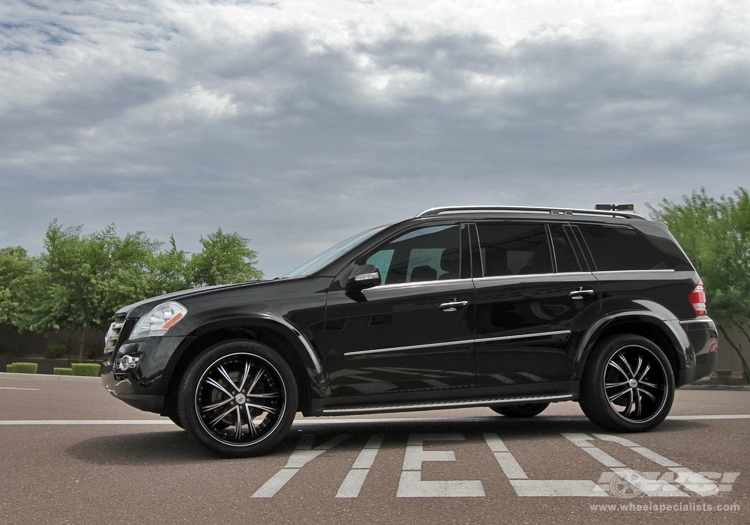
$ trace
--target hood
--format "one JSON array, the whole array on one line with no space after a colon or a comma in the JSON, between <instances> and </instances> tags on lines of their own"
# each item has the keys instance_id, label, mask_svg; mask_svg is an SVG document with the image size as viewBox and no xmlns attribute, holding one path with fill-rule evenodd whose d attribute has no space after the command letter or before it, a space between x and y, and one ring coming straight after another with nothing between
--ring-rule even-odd
<instances>
[{"instance_id":1,"label":"hood","mask_svg":"<svg viewBox=\"0 0 750 525\"><path fill-rule=\"evenodd\" d=\"M250 287L277 281L280 279L275 279L271 281L267 280L260 280L234 284L209 286L178 291L145 299L141 301L127 305L119 309L115 315L119 316L124 314L129 317L133 314L134 317L140 317L144 312L148 311L157 305L168 300L177 300L184 298L191 297L228 289Z\"/></svg>"}]
</instances>

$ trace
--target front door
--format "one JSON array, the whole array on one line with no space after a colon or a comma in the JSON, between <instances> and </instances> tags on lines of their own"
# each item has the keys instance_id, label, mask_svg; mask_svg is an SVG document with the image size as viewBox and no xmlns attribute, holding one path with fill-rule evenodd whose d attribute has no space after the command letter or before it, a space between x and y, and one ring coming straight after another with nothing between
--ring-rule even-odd
<instances>
[{"instance_id":1,"label":"front door","mask_svg":"<svg viewBox=\"0 0 750 525\"><path fill-rule=\"evenodd\" d=\"M325 331L318 338L326 354L330 373L331 392L334 397L397 393L405 391L438 391L475 384L472 329L470 325L474 288L470 277L468 227L460 224L450 223L436 226L422 227L399 233L362 257L358 263L378 265L383 284L358 292L332 289L328 295Z\"/></svg>"}]
</instances>

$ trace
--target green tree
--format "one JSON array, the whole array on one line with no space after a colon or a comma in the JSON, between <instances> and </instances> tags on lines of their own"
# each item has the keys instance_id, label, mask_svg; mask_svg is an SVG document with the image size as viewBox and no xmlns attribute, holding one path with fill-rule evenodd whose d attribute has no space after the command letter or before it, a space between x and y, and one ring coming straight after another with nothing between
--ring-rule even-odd
<instances>
[{"instance_id":1,"label":"green tree","mask_svg":"<svg viewBox=\"0 0 750 525\"><path fill-rule=\"evenodd\" d=\"M191 255L177 248L174 237L170 237L169 249L160 252L162 243L148 238L144 232L129 233L122 237L118 236L114 225L107 226L100 232L84 235L81 226L64 227L55 220L49 226L45 236L44 251L37 257L29 257L23 248L7 248L0 250L0 324L11 324L18 329L42 332L64 329L72 329L80 337L79 360L83 360L88 332L93 329L105 329L111 321L113 313L124 305L150 297L193 287L241 282L262 277L262 273L254 267L258 253L248 248L249 241L236 233L228 234L219 229L205 238L201 237L202 252Z\"/></svg>"},{"instance_id":2,"label":"green tree","mask_svg":"<svg viewBox=\"0 0 750 525\"><path fill-rule=\"evenodd\" d=\"M16 282L26 276L32 271L33 263L33 259L28 256L26 250L20 247L7 247L0 250L0 325L7 325L12 324L17 310L17 304L19 299L14 292Z\"/></svg>"},{"instance_id":3,"label":"green tree","mask_svg":"<svg viewBox=\"0 0 750 525\"><path fill-rule=\"evenodd\" d=\"M0 328L9 328L16 325L18 318L19 305L23 304L22 299L16 292L17 284L32 272L34 260L28 256L26 250L20 247L7 247L0 250ZM5 349L10 356L12 350L14 337L12 335ZM16 331L10 331L11 335Z\"/></svg>"},{"instance_id":4,"label":"green tree","mask_svg":"<svg viewBox=\"0 0 750 525\"><path fill-rule=\"evenodd\" d=\"M201 252L193 255L190 262L190 266L194 284L198 286L207 286L243 282L263 278L263 272L253 266L257 263L257 252L248 248L250 240L242 237L237 232L225 234L219 226L216 232L209 234L205 238L201 237L200 242L203 248Z\"/></svg>"},{"instance_id":5,"label":"green tree","mask_svg":"<svg viewBox=\"0 0 750 525\"><path fill-rule=\"evenodd\" d=\"M698 192L694 192L689 196L683 196L683 203L675 203L664 199L656 208L649 206L652 218L666 223L692 260L704 283L711 317L715 320L724 340L736 351L742 362L746 378L750 378L750 368L739 343L728 334L726 328L732 325L750 340L750 196L744 188L737 189L732 197L723 196L717 199L708 196L704 187Z\"/></svg>"},{"instance_id":6,"label":"green tree","mask_svg":"<svg viewBox=\"0 0 750 525\"><path fill-rule=\"evenodd\" d=\"M44 241L45 250L38 258L31 272L16 280L14 294L25 299L17 308L13 323L19 328L42 332L70 328L80 337L79 360L83 359L88 331L92 329L105 329L109 323L112 315L120 306L149 295L152 288L149 262L160 243L151 240L142 232L126 235L123 239L117 236L114 225L94 234L82 235L80 226L65 228L55 220L48 228Z\"/></svg>"}]
</instances>

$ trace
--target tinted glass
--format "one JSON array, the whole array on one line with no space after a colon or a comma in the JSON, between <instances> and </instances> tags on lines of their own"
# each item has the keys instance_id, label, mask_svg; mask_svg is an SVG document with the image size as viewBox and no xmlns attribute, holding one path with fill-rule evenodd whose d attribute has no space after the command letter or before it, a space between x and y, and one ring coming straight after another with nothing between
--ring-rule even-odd
<instances>
[{"instance_id":1,"label":"tinted glass","mask_svg":"<svg viewBox=\"0 0 750 525\"><path fill-rule=\"evenodd\" d=\"M553 273L551 253L544 225L534 224L502 223L477 223L480 248L480 255L484 271L484 276L495 276L529 274Z\"/></svg>"},{"instance_id":2,"label":"tinted glass","mask_svg":"<svg viewBox=\"0 0 750 525\"><path fill-rule=\"evenodd\" d=\"M575 251L572 247L573 242L562 225L550 225L550 230L558 272L579 272L582 268Z\"/></svg>"},{"instance_id":3,"label":"tinted glass","mask_svg":"<svg viewBox=\"0 0 750 525\"><path fill-rule=\"evenodd\" d=\"M417 229L400 236L377 249L367 257L366 263L378 266L383 284L394 284L412 282L457 279L461 274L461 254L459 248L459 225L444 225Z\"/></svg>"},{"instance_id":4,"label":"tinted glass","mask_svg":"<svg viewBox=\"0 0 750 525\"><path fill-rule=\"evenodd\" d=\"M616 271L639 270L666 269L670 268L661 254L653 245L633 228L586 225L579 225L579 228L590 251L598 271Z\"/></svg>"}]
</instances>

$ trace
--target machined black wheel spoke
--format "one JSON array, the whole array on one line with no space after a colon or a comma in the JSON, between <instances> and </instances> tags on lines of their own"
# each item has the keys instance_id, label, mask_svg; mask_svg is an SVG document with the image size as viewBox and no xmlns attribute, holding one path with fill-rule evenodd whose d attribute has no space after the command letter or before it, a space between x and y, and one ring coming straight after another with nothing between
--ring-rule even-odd
<instances>
[{"instance_id":1,"label":"machined black wheel spoke","mask_svg":"<svg viewBox=\"0 0 750 525\"><path fill-rule=\"evenodd\" d=\"M281 394L278 392L271 392L269 393L249 393L248 392L247 397L259 398L278 398Z\"/></svg>"},{"instance_id":2,"label":"machined black wheel spoke","mask_svg":"<svg viewBox=\"0 0 750 525\"><path fill-rule=\"evenodd\" d=\"M212 378L208 378L205 382L209 385L219 390L231 398L234 396L229 392L220 384Z\"/></svg>"},{"instance_id":3,"label":"machined black wheel spoke","mask_svg":"<svg viewBox=\"0 0 750 525\"><path fill-rule=\"evenodd\" d=\"M619 372L622 376L626 378L626 382L630 377L625 371L625 370L616 363L612 361L608 364L608 365L612 367Z\"/></svg>"},{"instance_id":4,"label":"machined black wheel spoke","mask_svg":"<svg viewBox=\"0 0 750 525\"><path fill-rule=\"evenodd\" d=\"M251 366L251 362L249 360L245 362L243 375L242 378L238 391L242 391L244 387L250 371Z\"/></svg>"},{"instance_id":5,"label":"machined black wheel spoke","mask_svg":"<svg viewBox=\"0 0 750 525\"><path fill-rule=\"evenodd\" d=\"M246 403L246 406L253 408L255 408L267 413L275 415L278 411L276 408L268 406L261 405L250 403Z\"/></svg>"},{"instance_id":6,"label":"machined black wheel spoke","mask_svg":"<svg viewBox=\"0 0 750 525\"><path fill-rule=\"evenodd\" d=\"M647 396L651 399L651 401L655 402L657 401L655 396L651 393L644 389L638 388L638 392Z\"/></svg>"},{"instance_id":7,"label":"machined black wheel spoke","mask_svg":"<svg viewBox=\"0 0 750 525\"><path fill-rule=\"evenodd\" d=\"M620 359L623 363L627 369L628 373L626 376L629 377L634 377L635 374L633 372L631 367L627 360L623 354L624 353L619 353L618 355Z\"/></svg>"},{"instance_id":8,"label":"machined black wheel spoke","mask_svg":"<svg viewBox=\"0 0 750 525\"><path fill-rule=\"evenodd\" d=\"M210 427L215 427L218 423L226 418L229 414L235 410L235 407L232 407L227 410L221 414L216 417L208 423Z\"/></svg>"},{"instance_id":9,"label":"machined black wheel spoke","mask_svg":"<svg viewBox=\"0 0 750 525\"><path fill-rule=\"evenodd\" d=\"M245 412L247 416L248 422L248 426L251 436L253 436L257 435L257 429L254 422L253 418L251 414L249 406L246 403L245 408Z\"/></svg>"},{"instance_id":10,"label":"machined black wheel spoke","mask_svg":"<svg viewBox=\"0 0 750 525\"><path fill-rule=\"evenodd\" d=\"M615 400L632 391L629 387L617 393L610 396L608 396L609 401L611 402Z\"/></svg>"},{"instance_id":11,"label":"machined black wheel spoke","mask_svg":"<svg viewBox=\"0 0 750 525\"><path fill-rule=\"evenodd\" d=\"M233 398L229 398L220 402L205 406L204 406L199 409L203 412L208 412L216 409L221 407L230 402L234 399Z\"/></svg>"},{"instance_id":12,"label":"machined black wheel spoke","mask_svg":"<svg viewBox=\"0 0 750 525\"><path fill-rule=\"evenodd\" d=\"M220 374L231 386L235 391L239 390L232 379L231 379L229 375L226 371L223 366L219 366L217 369Z\"/></svg>"},{"instance_id":13,"label":"machined black wheel spoke","mask_svg":"<svg viewBox=\"0 0 750 525\"><path fill-rule=\"evenodd\" d=\"M235 440L240 440L242 436L242 426L243 426L240 407L236 405L235 410L235 415L236 419L235 426L235 432L234 434Z\"/></svg>"},{"instance_id":14,"label":"machined black wheel spoke","mask_svg":"<svg viewBox=\"0 0 750 525\"><path fill-rule=\"evenodd\" d=\"M254 378L247 390L248 394L252 392L265 372L265 370L261 367Z\"/></svg>"}]
</instances>

